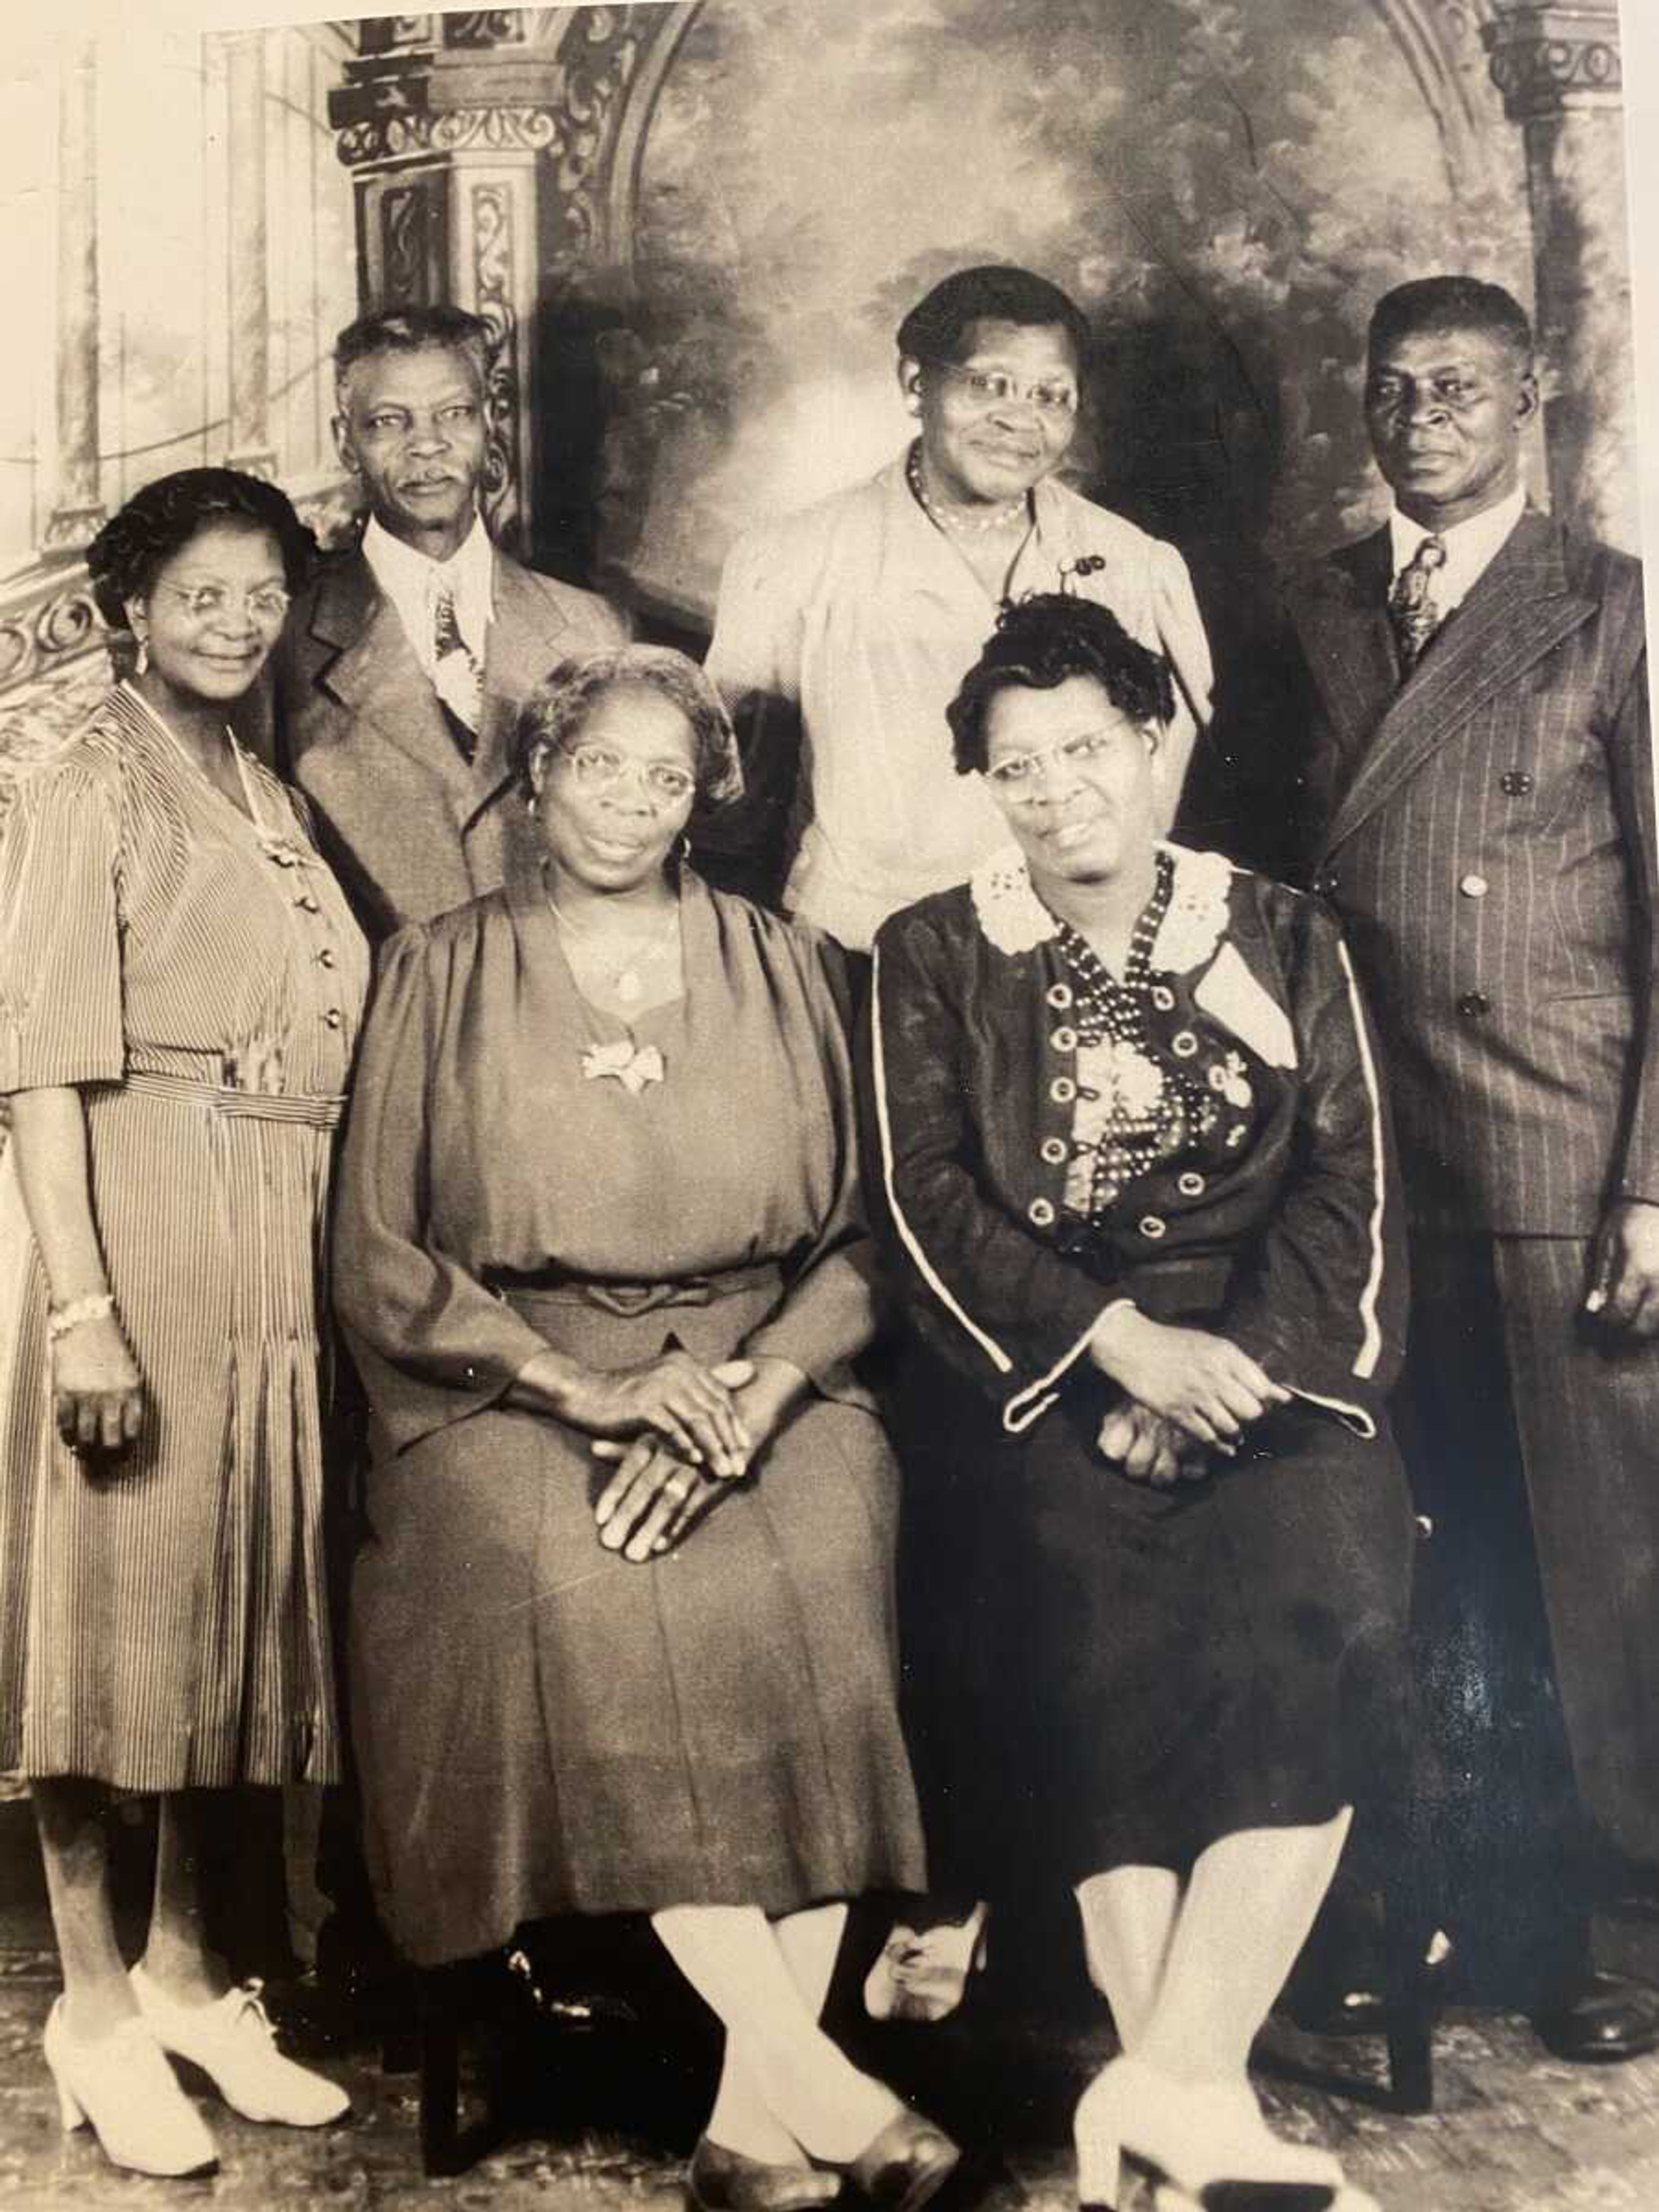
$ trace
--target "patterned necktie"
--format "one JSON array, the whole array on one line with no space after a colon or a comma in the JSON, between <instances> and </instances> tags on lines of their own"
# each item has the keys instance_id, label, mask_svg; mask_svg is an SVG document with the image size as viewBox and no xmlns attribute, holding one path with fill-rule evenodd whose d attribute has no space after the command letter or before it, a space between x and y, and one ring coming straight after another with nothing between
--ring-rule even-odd
<instances>
[{"instance_id":1,"label":"patterned necktie","mask_svg":"<svg viewBox=\"0 0 1659 2212\"><path fill-rule=\"evenodd\" d=\"M434 687L442 703L467 732L476 736L482 712L482 669L461 634L457 617L453 585L444 578L436 584L434 599Z\"/></svg>"},{"instance_id":2,"label":"patterned necktie","mask_svg":"<svg viewBox=\"0 0 1659 2212\"><path fill-rule=\"evenodd\" d=\"M1423 538L1412 559L1400 573L1389 595L1389 611L1395 635L1403 677L1410 674L1443 617L1432 596L1431 583L1434 573L1443 566L1448 556L1443 542L1435 535Z\"/></svg>"}]
</instances>

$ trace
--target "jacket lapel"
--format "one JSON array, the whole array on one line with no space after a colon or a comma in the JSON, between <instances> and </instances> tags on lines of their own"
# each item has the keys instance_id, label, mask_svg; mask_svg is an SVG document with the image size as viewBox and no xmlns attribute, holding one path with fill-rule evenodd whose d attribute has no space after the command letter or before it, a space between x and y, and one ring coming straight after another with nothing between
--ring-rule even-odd
<instances>
[{"instance_id":1,"label":"jacket lapel","mask_svg":"<svg viewBox=\"0 0 1659 2212\"><path fill-rule=\"evenodd\" d=\"M361 725L372 725L376 734L446 789L463 817L477 795L474 770L464 761L444 722L441 708L389 600L380 593L367 562L359 552L325 573L318 591L310 628L312 681Z\"/></svg>"},{"instance_id":2,"label":"jacket lapel","mask_svg":"<svg viewBox=\"0 0 1659 2212\"><path fill-rule=\"evenodd\" d=\"M1333 851L1498 691L1513 687L1522 676L1595 612L1594 602L1571 592L1567 580L1559 527L1548 519L1528 509L1462 605L1437 634L1415 669L1387 706L1370 742L1355 759L1352 777L1335 811L1325 843Z\"/></svg>"},{"instance_id":3,"label":"jacket lapel","mask_svg":"<svg viewBox=\"0 0 1659 2212\"><path fill-rule=\"evenodd\" d=\"M473 772L478 797L494 791L514 772L514 729L520 706L566 653L568 619L541 581L531 572L498 552L495 557L492 618L486 643L482 721Z\"/></svg>"},{"instance_id":4,"label":"jacket lapel","mask_svg":"<svg viewBox=\"0 0 1659 2212\"><path fill-rule=\"evenodd\" d=\"M1347 763L1357 759L1399 685L1398 660L1386 607L1390 568L1389 535L1385 529L1338 551L1314 569L1291 608L1307 662L1316 684L1339 750Z\"/></svg>"}]
</instances>

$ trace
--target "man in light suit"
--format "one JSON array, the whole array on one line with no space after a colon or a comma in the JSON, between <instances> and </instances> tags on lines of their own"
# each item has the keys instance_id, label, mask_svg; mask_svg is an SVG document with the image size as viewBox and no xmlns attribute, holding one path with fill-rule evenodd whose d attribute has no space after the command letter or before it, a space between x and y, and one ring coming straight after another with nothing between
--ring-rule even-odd
<instances>
[{"instance_id":1,"label":"man in light suit","mask_svg":"<svg viewBox=\"0 0 1659 2212\"><path fill-rule=\"evenodd\" d=\"M1299 578L1291 609L1313 685L1316 885L1340 911L1377 1020L1398 1133L1413 1239L1413 1320L1401 1420L1427 1537L1419 1559L1425 1761L1420 1811L1442 1912L1472 1996L1521 2005L1559 2056L1615 2060L1659 2045L1659 1990L1590 1968L1589 1910L1607 1867L1659 1863L1659 1034L1655 1033L1656 832L1639 565L1526 505L1521 447L1539 405L1527 317L1509 294L1463 276L1407 283L1379 301L1370 326L1365 407L1373 453L1396 502L1386 526Z\"/></svg>"},{"instance_id":2,"label":"man in light suit","mask_svg":"<svg viewBox=\"0 0 1659 2212\"><path fill-rule=\"evenodd\" d=\"M295 605L275 670L275 765L309 798L325 848L372 939L441 912L520 876L534 860L523 811L501 788L510 775L513 724L526 694L566 654L623 641L627 626L603 599L529 570L491 544L477 503L486 453L486 325L462 310L441 307L386 310L354 322L337 341L337 440L342 460L361 477L370 514L359 546L328 562Z\"/></svg>"}]
</instances>

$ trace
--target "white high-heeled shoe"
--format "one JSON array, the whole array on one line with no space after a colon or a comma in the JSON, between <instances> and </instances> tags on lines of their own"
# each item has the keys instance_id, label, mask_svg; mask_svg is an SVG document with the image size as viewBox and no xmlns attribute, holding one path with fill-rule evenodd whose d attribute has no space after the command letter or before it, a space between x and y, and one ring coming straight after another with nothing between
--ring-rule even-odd
<instances>
[{"instance_id":1,"label":"white high-heeled shoe","mask_svg":"<svg viewBox=\"0 0 1659 2212\"><path fill-rule=\"evenodd\" d=\"M1083 2094L1074 2119L1080 2203L1115 2212L1126 2168L1175 2188L1211 2212L1223 2212L1231 2197L1247 2196L1253 2212L1329 2212L1345 2185L1339 2160L1324 2149L1286 2142L1269 2130L1248 2083L1190 2084L1177 2081L1135 2058L1124 2056L1110 2063Z\"/></svg>"},{"instance_id":2,"label":"white high-heeled shoe","mask_svg":"<svg viewBox=\"0 0 1659 2212\"><path fill-rule=\"evenodd\" d=\"M176 2179L216 2170L217 2153L212 2136L180 2086L154 2035L141 2019L129 2018L106 2036L86 2039L74 2035L68 2026L62 1996L54 2002L46 2026L43 2052L57 2087L62 2124L66 2134L89 2122L106 2157L116 2166L152 2176Z\"/></svg>"},{"instance_id":3,"label":"white high-heeled shoe","mask_svg":"<svg viewBox=\"0 0 1659 2212\"><path fill-rule=\"evenodd\" d=\"M270 2020L259 1998L258 1982L234 1988L209 2004L184 2004L167 1996L147 1975L141 1963L131 1967L130 1977L144 2021L163 2051L193 2063L210 2077L222 2099L246 2118L301 2127L318 2127L343 2118L351 2111L349 2094L322 2075L296 2064L277 2051Z\"/></svg>"}]
</instances>

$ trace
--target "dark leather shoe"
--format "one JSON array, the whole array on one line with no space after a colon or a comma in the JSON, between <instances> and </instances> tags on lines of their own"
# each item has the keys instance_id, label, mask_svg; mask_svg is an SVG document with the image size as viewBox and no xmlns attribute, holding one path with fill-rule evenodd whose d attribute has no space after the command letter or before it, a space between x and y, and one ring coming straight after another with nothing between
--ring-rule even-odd
<instances>
[{"instance_id":1,"label":"dark leather shoe","mask_svg":"<svg viewBox=\"0 0 1659 2212\"><path fill-rule=\"evenodd\" d=\"M916 2212L946 2183L962 2157L958 2146L936 2125L907 2108L889 2123L847 2169L851 2181L866 2202L888 2212Z\"/></svg>"},{"instance_id":2,"label":"dark leather shoe","mask_svg":"<svg viewBox=\"0 0 1659 2212\"><path fill-rule=\"evenodd\" d=\"M1659 1987L1641 1978L1595 1971L1567 1997L1533 2014L1533 2027L1547 2049L1559 2058L1577 2063L1616 2063L1644 2055L1659 2048Z\"/></svg>"},{"instance_id":3,"label":"dark leather shoe","mask_svg":"<svg viewBox=\"0 0 1659 2212\"><path fill-rule=\"evenodd\" d=\"M840 2176L806 2166L779 2166L755 2159L714 2143L705 2136L699 2138L686 2172L686 2200L692 2212L808 2212L832 2203L841 2191Z\"/></svg>"}]
</instances>

